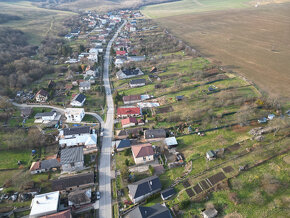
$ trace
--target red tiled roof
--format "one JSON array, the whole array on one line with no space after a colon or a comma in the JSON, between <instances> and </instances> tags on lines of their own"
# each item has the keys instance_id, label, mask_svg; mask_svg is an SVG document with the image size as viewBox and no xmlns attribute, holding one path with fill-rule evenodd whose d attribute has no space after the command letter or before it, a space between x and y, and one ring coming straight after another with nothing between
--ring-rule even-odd
<instances>
[{"instance_id":1,"label":"red tiled roof","mask_svg":"<svg viewBox=\"0 0 290 218\"><path fill-rule=\"evenodd\" d=\"M121 120L122 126L133 123L136 124L137 123L137 119L133 117L131 117L129 118L123 119Z\"/></svg>"},{"instance_id":2,"label":"red tiled roof","mask_svg":"<svg viewBox=\"0 0 290 218\"><path fill-rule=\"evenodd\" d=\"M136 158L143 157L147 156L154 155L154 152L151 144L149 143L141 145L135 145L131 147L133 154L135 157Z\"/></svg>"},{"instance_id":3,"label":"red tiled roof","mask_svg":"<svg viewBox=\"0 0 290 218\"><path fill-rule=\"evenodd\" d=\"M120 115L128 115L141 114L140 108L136 107L132 107L134 108L118 108L117 110L117 114Z\"/></svg>"},{"instance_id":4,"label":"red tiled roof","mask_svg":"<svg viewBox=\"0 0 290 218\"><path fill-rule=\"evenodd\" d=\"M116 51L116 54L119 55L125 55L126 53L126 51Z\"/></svg>"},{"instance_id":5,"label":"red tiled roof","mask_svg":"<svg viewBox=\"0 0 290 218\"><path fill-rule=\"evenodd\" d=\"M70 210L65 210L67 211L63 211L58 213L53 214L40 217L41 218L70 218L72 217L71 214Z\"/></svg>"}]
</instances>

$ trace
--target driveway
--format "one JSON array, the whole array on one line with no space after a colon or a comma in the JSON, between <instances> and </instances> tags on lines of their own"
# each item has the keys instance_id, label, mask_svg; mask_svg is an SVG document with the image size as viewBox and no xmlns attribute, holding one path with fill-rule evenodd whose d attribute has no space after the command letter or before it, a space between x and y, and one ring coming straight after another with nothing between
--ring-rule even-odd
<instances>
[{"instance_id":1,"label":"driveway","mask_svg":"<svg viewBox=\"0 0 290 218\"><path fill-rule=\"evenodd\" d=\"M99 169L99 190L101 194L101 198L99 201L99 218L111 218L112 216L111 181L111 150L113 133L114 115L114 105L111 90L109 76L110 56L110 52L112 44L126 22L125 21L121 27L118 30L108 44L105 55L104 70L103 80L106 93L106 101L108 110L107 111L107 118L105 123L103 127L104 129L104 133L100 158Z\"/></svg>"}]
</instances>

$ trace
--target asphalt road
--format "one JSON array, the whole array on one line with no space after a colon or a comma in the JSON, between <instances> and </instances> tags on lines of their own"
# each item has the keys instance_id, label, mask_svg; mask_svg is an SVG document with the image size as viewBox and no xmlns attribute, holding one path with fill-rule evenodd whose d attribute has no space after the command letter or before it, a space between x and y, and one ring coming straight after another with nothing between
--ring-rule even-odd
<instances>
[{"instance_id":1,"label":"asphalt road","mask_svg":"<svg viewBox=\"0 0 290 218\"><path fill-rule=\"evenodd\" d=\"M105 55L104 70L103 78L106 95L106 101L108 110L107 111L107 116L106 121L103 127L104 129L104 133L102 146L100 158L99 171L99 190L101 195L101 199L99 201L99 218L111 218L112 216L111 181L111 149L113 133L114 115L114 105L111 90L109 76L110 56L110 52L112 44L121 30L125 23L121 26L118 30L108 44Z\"/></svg>"}]
</instances>

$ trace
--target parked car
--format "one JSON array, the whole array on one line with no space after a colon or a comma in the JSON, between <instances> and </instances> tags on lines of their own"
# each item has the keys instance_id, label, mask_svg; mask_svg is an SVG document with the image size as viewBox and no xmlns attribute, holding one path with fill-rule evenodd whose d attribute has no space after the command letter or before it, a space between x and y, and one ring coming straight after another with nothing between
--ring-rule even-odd
<instances>
[{"instance_id":1,"label":"parked car","mask_svg":"<svg viewBox=\"0 0 290 218\"><path fill-rule=\"evenodd\" d=\"M267 122L267 118L266 117L262 117L264 118L258 119L258 123L266 123Z\"/></svg>"},{"instance_id":2,"label":"parked car","mask_svg":"<svg viewBox=\"0 0 290 218\"><path fill-rule=\"evenodd\" d=\"M96 192L96 197L98 201L101 197L100 192Z\"/></svg>"}]
</instances>

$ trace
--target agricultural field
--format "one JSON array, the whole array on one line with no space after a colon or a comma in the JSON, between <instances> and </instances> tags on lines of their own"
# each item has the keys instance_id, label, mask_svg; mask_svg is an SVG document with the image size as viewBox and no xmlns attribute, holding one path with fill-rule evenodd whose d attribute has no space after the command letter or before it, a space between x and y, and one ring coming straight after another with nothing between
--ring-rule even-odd
<instances>
[{"instance_id":1,"label":"agricultural field","mask_svg":"<svg viewBox=\"0 0 290 218\"><path fill-rule=\"evenodd\" d=\"M32 4L32 2L24 1L6 1L4 2L0 2L0 13L5 14L17 16L21 19L15 20L10 21L0 24L0 27L8 27L21 30L27 35L29 43L35 45L39 45L42 39L46 36L52 35L50 36L56 35L62 27L62 21L66 18L77 14L70 12L58 10L52 10L48 9L40 8Z\"/></svg>"},{"instance_id":2,"label":"agricultural field","mask_svg":"<svg viewBox=\"0 0 290 218\"><path fill-rule=\"evenodd\" d=\"M142 12L148 17L152 19L156 19L159 18L172 16L176 15L192 13L212 11L228 9L239 8L244 8L249 6L249 0L218 0L220 1L214 0L181 0L181 1L152 5L146 6L142 8Z\"/></svg>"},{"instance_id":3,"label":"agricultural field","mask_svg":"<svg viewBox=\"0 0 290 218\"><path fill-rule=\"evenodd\" d=\"M247 5L247 1L218 1L219 3L223 2L224 8L217 6L217 1L198 1L207 6L191 6L195 9L190 12L188 4L195 4L184 1L173 3L169 3L168 8L172 7L172 10L167 10L167 4L163 4L146 7L143 9L143 13L167 29L174 35L187 43L209 59L220 63L225 69L240 73L248 79L252 81L263 91L275 98L279 98L285 102L289 101L289 81L288 70L290 66L288 60L290 56L289 50L289 23L290 17L289 13L290 3L276 4L270 4L256 7ZM173 16L178 8L173 6L178 3L184 10L181 15ZM157 9L164 10L164 14ZM237 8L234 10L229 10L233 8Z\"/></svg>"}]
</instances>

